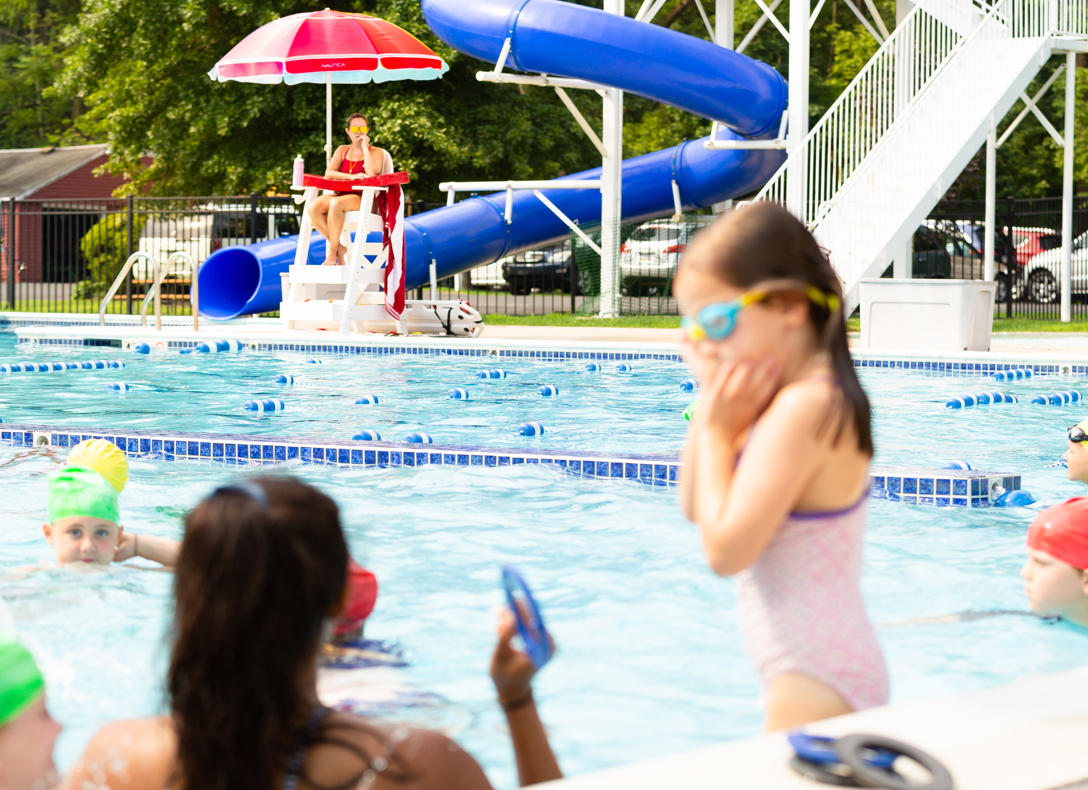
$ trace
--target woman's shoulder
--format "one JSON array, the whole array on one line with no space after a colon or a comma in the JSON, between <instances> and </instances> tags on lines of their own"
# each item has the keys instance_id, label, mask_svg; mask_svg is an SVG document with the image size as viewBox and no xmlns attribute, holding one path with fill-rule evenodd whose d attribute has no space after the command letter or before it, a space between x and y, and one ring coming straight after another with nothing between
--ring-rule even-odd
<instances>
[{"instance_id":1,"label":"woman's shoulder","mask_svg":"<svg viewBox=\"0 0 1088 790\"><path fill-rule=\"evenodd\" d=\"M478 763L454 741L442 733L400 725L377 725L364 718L344 713L334 713L327 722L325 731L331 744L350 744L351 749L339 749L339 754L327 752L321 771L324 775L312 777L323 785L342 783L367 769L374 770L380 780L398 788L469 790L490 790L490 785Z\"/></svg>"},{"instance_id":2,"label":"woman's shoulder","mask_svg":"<svg viewBox=\"0 0 1088 790\"><path fill-rule=\"evenodd\" d=\"M163 788L168 785L176 754L176 739L172 722L166 717L148 718L114 722L105 725L94 735L63 784L61 790L74 790L89 786L104 786L114 790L138 790Z\"/></svg>"}]
</instances>

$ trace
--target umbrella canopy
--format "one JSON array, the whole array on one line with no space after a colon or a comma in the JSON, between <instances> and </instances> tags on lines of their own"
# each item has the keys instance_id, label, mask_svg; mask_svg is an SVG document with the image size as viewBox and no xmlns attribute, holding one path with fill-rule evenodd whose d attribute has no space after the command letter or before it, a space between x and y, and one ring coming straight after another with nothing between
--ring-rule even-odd
<instances>
[{"instance_id":1,"label":"umbrella canopy","mask_svg":"<svg viewBox=\"0 0 1088 790\"><path fill-rule=\"evenodd\" d=\"M327 87L327 156L331 156L331 84L336 84L438 79L448 70L448 65L433 51L405 30L384 20L367 15L325 10L286 16L269 23L248 35L214 66L208 74L213 80L272 84L325 83Z\"/></svg>"}]
</instances>

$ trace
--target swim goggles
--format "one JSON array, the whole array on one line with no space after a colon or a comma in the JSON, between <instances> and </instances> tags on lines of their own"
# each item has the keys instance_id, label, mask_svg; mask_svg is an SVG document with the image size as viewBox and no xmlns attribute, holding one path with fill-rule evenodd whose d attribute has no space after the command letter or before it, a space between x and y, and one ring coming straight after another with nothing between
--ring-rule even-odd
<instances>
[{"instance_id":1,"label":"swim goggles","mask_svg":"<svg viewBox=\"0 0 1088 790\"><path fill-rule=\"evenodd\" d=\"M353 125L349 127L349 131L353 133L360 133L365 134L369 130L367 126L357 126Z\"/></svg>"},{"instance_id":2,"label":"swim goggles","mask_svg":"<svg viewBox=\"0 0 1088 790\"><path fill-rule=\"evenodd\" d=\"M1088 442L1088 433L1079 424L1068 429L1068 438L1070 442L1079 443Z\"/></svg>"},{"instance_id":3,"label":"swim goggles","mask_svg":"<svg viewBox=\"0 0 1088 790\"><path fill-rule=\"evenodd\" d=\"M776 294L792 290L801 290L810 301L825 308L830 312L835 312L840 307L840 300L836 295L824 293L814 286L809 286L802 289L790 289L786 288L767 291L759 290L747 292L731 302L709 304L703 308L694 318L684 317L681 322L681 327L685 330L687 338L693 342L705 339L720 341L725 339L733 332L739 313L746 307L763 301Z\"/></svg>"}]
</instances>

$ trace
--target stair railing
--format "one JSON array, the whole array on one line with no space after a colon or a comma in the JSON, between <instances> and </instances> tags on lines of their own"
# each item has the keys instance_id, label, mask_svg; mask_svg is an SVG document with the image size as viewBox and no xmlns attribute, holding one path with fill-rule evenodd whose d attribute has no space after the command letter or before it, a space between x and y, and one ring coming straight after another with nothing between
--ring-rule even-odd
<instances>
[{"instance_id":1,"label":"stair railing","mask_svg":"<svg viewBox=\"0 0 1088 790\"><path fill-rule=\"evenodd\" d=\"M105 314L108 306L124 281L136 260L145 259L150 264L153 274L153 280L157 279L159 265L157 260L147 253L140 251L130 255L110 287L106 295L100 304L99 313L99 326L105 326ZM146 327L146 312L142 311L141 324Z\"/></svg>"},{"instance_id":2,"label":"stair railing","mask_svg":"<svg viewBox=\"0 0 1088 790\"><path fill-rule=\"evenodd\" d=\"M188 263L191 275L191 290L193 306L194 330L198 330L198 289L197 266L194 260L186 251L175 251L157 271L141 305L141 325L146 325L146 316L151 300L154 299L155 308L156 330L161 330L161 287L166 276L176 262Z\"/></svg>"}]
</instances>

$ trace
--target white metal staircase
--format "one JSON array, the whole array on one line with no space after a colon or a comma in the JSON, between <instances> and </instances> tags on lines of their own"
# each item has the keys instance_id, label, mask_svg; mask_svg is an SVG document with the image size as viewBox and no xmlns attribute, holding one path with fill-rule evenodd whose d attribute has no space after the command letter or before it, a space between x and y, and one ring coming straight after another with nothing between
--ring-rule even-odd
<instances>
[{"instance_id":1,"label":"white metal staircase","mask_svg":"<svg viewBox=\"0 0 1088 790\"><path fill-rule=\"evenodd\" d=\"M1061 37L1085 38L1088 33L1088 0L1000 0L992 5L978 5L970 0L922 0L887 40L755 199L786 203L810 227L822 245L831 251L831 261L843 281L849 311L856 305L859 279L881 275L981 146L993 124L1000 121L1042 67ZM802 184L788 182L800 176Z\"/></svg>"}]
</instances>

